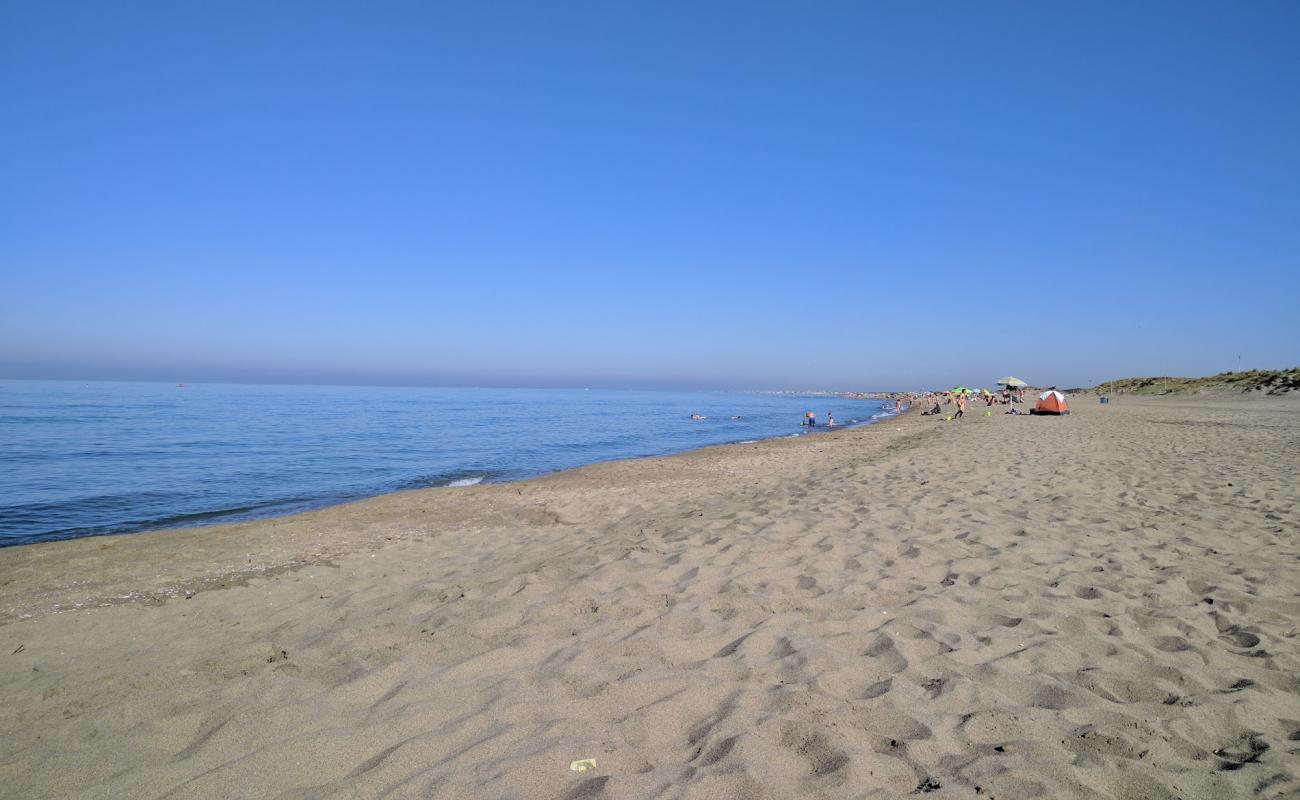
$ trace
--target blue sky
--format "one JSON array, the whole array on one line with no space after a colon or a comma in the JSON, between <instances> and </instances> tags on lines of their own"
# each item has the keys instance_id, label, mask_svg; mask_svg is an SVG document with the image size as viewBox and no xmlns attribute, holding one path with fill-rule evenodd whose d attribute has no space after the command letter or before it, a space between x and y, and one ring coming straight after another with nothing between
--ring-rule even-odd
<instances>
[{"instance_id":1,"label":"blue sky","mask_svg":"<svg viewBox=\"0 0 1300 800\"><path fill-rule=\"evenodd\" d=\"M986 383L1011 371L1034 382L1074 385L1134 374L1191 374L1300 364L1300 6L1295 3L352 3L0 3L0 377L505 385L890 388Z\"/></svg>"}]
</instances>

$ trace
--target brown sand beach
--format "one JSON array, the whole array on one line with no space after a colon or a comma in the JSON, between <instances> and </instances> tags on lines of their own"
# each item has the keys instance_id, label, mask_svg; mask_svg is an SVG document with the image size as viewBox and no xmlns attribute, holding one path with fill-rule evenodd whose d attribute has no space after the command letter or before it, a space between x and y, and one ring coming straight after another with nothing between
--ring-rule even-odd
<instances>
[{"instance_id":1,"label":"brown sand beach","mask_svg":"<svg viewBox=\"0 0 1300 800\"><path fill-rule=\"evenodd\" d=\"M279 520L82 540L0 549L0 797L11 798L1083 798L1275 798L1300 796L1300 403L1293 399L1122 398L1105 407L1081 395L1068 418L1009 417L976 404L959 424L913 414L867 428L589 467L523 483L406 492ZM595 759L594 769L571 771L575 759Z\"/></svg>"}]
</instances>

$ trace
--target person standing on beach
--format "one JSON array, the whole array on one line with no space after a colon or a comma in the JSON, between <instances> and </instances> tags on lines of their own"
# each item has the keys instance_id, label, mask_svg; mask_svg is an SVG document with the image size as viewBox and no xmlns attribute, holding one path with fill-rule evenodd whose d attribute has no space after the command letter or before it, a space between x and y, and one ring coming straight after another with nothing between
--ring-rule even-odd
<instances>
[{"instance_id":1,"label":"person standing on beach","mask_svg":"<svg viewBox=\"0 0 1300 800\"><path fill-rule=\"evenodd\" d=\"M962 418L966 409L967 401L966 393L958 393L956 397L957 410L954 416L954 420Z\"/></svg>"}]
</instances>

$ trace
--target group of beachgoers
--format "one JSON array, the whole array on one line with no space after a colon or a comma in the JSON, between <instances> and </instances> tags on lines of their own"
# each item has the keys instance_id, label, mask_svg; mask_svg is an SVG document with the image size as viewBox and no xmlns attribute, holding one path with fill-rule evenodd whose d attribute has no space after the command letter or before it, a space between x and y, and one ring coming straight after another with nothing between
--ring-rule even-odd
<instances>
[{"instance_id":1,"label":"group of beachgoers","mask_svg":"<svg viewBox=\"0 0 1300 800\"><path fill-rule=\"evenodd\" d=\"M901 414L910 409L913 403L932 403L932 408L922 412L922 416L943 415L939 400L946 406L956 404L956 409L950 418L954 420L961 419L968 409L971 399L971 390L928 392L917 395L902 395L895 398L895 412ZM1005 387L999 393L982 390L975 395L977 403L981 401L990 407L997 404L1012 405L1012 409L1005 413L1012 414L1019 414L1023 412L1013 406L1018 403L1023 404L1026 389ZM818 419L815 411L807 410L801 422L801 427L818 427ZM826 421L823 427L832 428L837 425L832 411L827 411L825 417ZM696 421L705 420L706 416L694 413L689 418ZM739 416L730 416L733 421L743 419Z\"/></svg>"},{"instance_id":2,"label":"group of beachgoers","mask_svg":"<svg viewBox=\"0 0 1300 800\"><path fill-rule=\"evenodd\" d=\"M805 413L801 426L812 427L818 426L816 412L810 410ZM825 427L833 427L836 425L832 411L827 411Z\"/></svg>"},{"instance_id":3,"label":"group of beachgoers","mask_svg":"<svg viewBox=\"0 0 1300 800\"><path fill-rule=\"evenodd\" d=\"M909 408L913 399L909 396L901 396L894 399L895 403L896 413L901 414ZM810 427L818 427L816 411L809 410L805 412L804 418L801 422L801 426ZM825 427L835 427L836 423L835 419L831 411L827 411Z\"/></svg>"},{"instance_id":4,"label":"group of beachgoers","mask_svg":"<svg viewBox=\"0 0 1300 800\"><path fill-rule=\"evenodd\" d=\"M955 404L956 408L949 418L953 420L960 420L968 409L973 397L975 402L983 402L990 408L996 405L1008 405L1012 407L1004 413L1011 414L1020 414L1025 413L1015 406L1025 402L1026 388L1003 387L1000 392L981 390L977 393L972 394L971 390L957 390L925 393L922 397L923 402L932 402L932 408L922 412L922 416L939 415L945 414L939 403L941 398L944 406L950 406Z\"/></svg>"},{"instance_id":5,"label":"group of beachgoers","mask_svg":"<svg viewBox=\"0 0 1300 800\"><path fill-rule=\"evenodd\" d=\"M804 417L801 422L801 426L814 427L818 426L816 412L810 410L806 412ZM828 411L826 414L826 420L825 427L834 427L836 423L832 412ZM708 417L697 413L692 413L689 418L694 421L699 421L708 419ZM729 418L733 421L738 421L742 419L738 414Z\"/></svg>"}]
</instances>

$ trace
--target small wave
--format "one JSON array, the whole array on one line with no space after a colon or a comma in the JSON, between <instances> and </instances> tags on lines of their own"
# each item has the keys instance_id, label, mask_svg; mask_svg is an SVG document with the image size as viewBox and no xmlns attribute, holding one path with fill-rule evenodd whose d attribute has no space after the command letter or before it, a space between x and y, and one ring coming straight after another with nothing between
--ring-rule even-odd
<instances>
[{"instance_id":1,"label":"small wave","mask_svg":"<svg viewBox=\"0 0 1300 800\"><path fill-rule=\"evenodd\" d=\"M418 476L395 482L389 485L394 489L399 490L472 486L494 478L497 474L490 470L483 470L457 469Z\"/></svg>"},{"instance_id":2,"label":"small wave","mask_svg":"<svg viewBox=\"0 0 1300 800\"><path fill-rule=\"evenodd\" d=\"M749 440L742 440L737 443L742 444L746 444L757 443L758 440L754 440L753 439Z\"/></svg>"}]
</instances>

